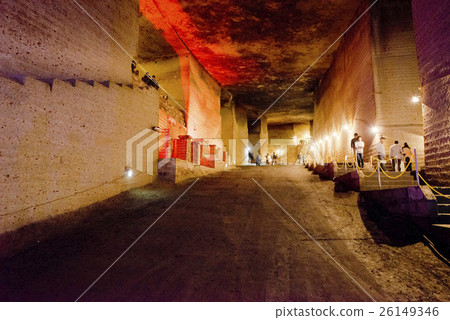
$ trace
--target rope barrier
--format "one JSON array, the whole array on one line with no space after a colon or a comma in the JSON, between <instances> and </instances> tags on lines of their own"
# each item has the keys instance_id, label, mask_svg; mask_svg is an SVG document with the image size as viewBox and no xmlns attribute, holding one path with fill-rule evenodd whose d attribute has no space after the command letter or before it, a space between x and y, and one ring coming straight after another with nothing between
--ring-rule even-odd
<instances>
[{"instance_id":1,"label":"rope barrier","mask_svg":"<svg viewBox=\"0 0 450 320\"><path fill-rule=\"evenodd\" d=\"M357 169L359 169L361 174L365 177L368 178L372 176L376 171L376 167L369 175L364 174L364 173L362 169L364 168L359 167L358 163L356 162L355 162Z\"/></svg>"},{"instance_id":2,"label":"rope barrier","mask_svg":"<svg viewBox=\"0 0 450 320\"><path fill-rule=\"evenodd\" d=\"M342 163L341 167L339 167L338 163L336 160L336 165L337 169L343 169L345 167L345 163Z\"/></svg>"},{"instance_id":3,"label":"rope barrier","mask_svg":"<svg viewBox=\"0 0 450 320\"><path fill-rule=\"evenodd\" d=\"M339 168L338 161L336 161L336 165L338 169L342 169L346 163L348 167L353 168L355 165L358 170L359 168L361 173L364 177L368 178L372 176L377 172L377 168L380 167L381 171L386 176L390 179L394 180L399 178L406 172L407 172L408 167L412 164L412 158L410 158L409 162L405 165L405 169L398 175L394 177L387 174L383 168L381 166L381 160L379 159L374 159L377 163L377 165L369 175L367 175L363 172L362 168L360 168L357 162L351 163L346 160L342 161L343 165ZM433 187L419 174L420 179L432 190L437 194L445 198L450 199L450 195L445 195L438 191ZM387 158L386 162L395 159L395 157L391 158ZM333 157L332 160L334 160Z\"/></svg>"},{"instance_id":4,"label":"rope barrier","mask_svg":"<svg viewBox=\"0 0 450 320\"><path fill-rule=\"evenodd\" d=\"M439 195L444 197L448 199L450 199L450 196L446 195L443 194L438 191L433 187L419 174L419 176L426 185L435 192Z\"/></svg>"},{"instance_id":5,"label":"rope barrier","mask_svg":"<svg viewBox=\"0 0 450 320\"><path fill-rule=\"evenodd\" d=\"M388 175L380 165L380 163L377 164L379 165L381 170L388 178L393 179L393 180L398 178L402 176L407 170L408 166L411 164L412 158L411 158L407 165L406 165L404 170L397 176L393 177Z\"/></svg>"}]
</instances>

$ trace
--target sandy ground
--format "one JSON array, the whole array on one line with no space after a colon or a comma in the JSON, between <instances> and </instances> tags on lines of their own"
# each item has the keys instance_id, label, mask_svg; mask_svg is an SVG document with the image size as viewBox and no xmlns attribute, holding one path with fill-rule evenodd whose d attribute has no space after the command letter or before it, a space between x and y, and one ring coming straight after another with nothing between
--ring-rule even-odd
<instances>
[{"instance_id":1,"label":"sandy ground","mask_svg":"<svg viewBox=\"0 0 450 320\"><path fill-rule=\"evenodd\" d=\"M79 301L373 301L450 301L450 268L441 261L405 225L391 226L385 231L386 221L377 224L358 203L358 193L334 194L332 181L323 181L300 166L239 168L201 178L83 296ZM2 251L0 259L0 301L75 301L195 180L178 185L159 185L136 189L85 209L45 223L23 229L0 239ZM287 214L255 183L254 178L293 218ZM300 227L312 235L313 241Z\"/></svg>"}]
</instances>

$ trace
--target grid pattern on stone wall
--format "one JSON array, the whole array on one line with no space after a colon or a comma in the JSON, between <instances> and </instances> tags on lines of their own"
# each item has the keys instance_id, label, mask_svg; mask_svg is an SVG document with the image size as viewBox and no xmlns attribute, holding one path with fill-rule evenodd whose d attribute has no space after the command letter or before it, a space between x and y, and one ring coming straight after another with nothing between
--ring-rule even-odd
<instances>
[{"instance_id":1,"label":"grid pattern on stone wall","mask_svg":"<svg viewBox=\"0 0 450 320\"><path fill-rule=\"evenodd\" d=\"M38 1L20 0L1 2L0 27L0 56L1 74L9 77L26 74L39 78L79 79L103 81L108 80L122 82L131 82L130 69L131 58L124 53L117 44L88 17L73 1L61 0L42 0ZM100 1L78 0L90 15L104 27L130 55L135 56L139 30L138 21L139 10L137 1L129 0L108 0Z\"/></svg>"},{"instance_id":2,"label":"grid pattern on stone wall","mask_svg":"<svg viewBox=\"0 0 450 320\"><path fill-rule=\"evenodd\" d=\"M332 64L320 84L316 93L313 127L313 136L317 143L322 139L321 151L324 157L332 155L338 159L344 159L345 155L351 155L350 141L355 131L362 135L366 145L366 154L374 138L369 128L375 119L374 78L373 74L370 32L370 13L366 13L342 39ZM334 132L338 133L337 137L332 136ZM362 12L364 8L360 8L358 13ZM347 125L349 129L343 129ZM329 140L325 141L327 135Z\"/></svg>"},{"instance_id":3,"label":"grid pattern on stone wall","mask_svg":"<svg viewBox=\"0 0 450 320\"><path fill-rule=\"evenodd\" d=\"M433 0L413 0L412 4L419 71L422 84L422 89L424 124L425 156L425 162L427 175L433 184L450 185L450 57L450 38L447 33L450 28L450 7L447 1Z\"/></svg>"},{"instance_id":4,"label":"grid pattern on stone wall","mask_svg":"<svg viewBox=\"0 0 450 320\"><path fill-rule=\"evenodd\" d=\"M23 84L0 77L1 114L0 121L0 212L0 233L40 220L103 200L132 187L152 181L152 176L140 175L139 180L109 182L124 176L126 161L126 141L144 129L157 125L158 121L158 94L154 89L147 90L135 89L110 83L109 86L95 82L89 84L81 81L69 82L55 80L50 84L28 77Z\"/></svg>"}]
</instances>

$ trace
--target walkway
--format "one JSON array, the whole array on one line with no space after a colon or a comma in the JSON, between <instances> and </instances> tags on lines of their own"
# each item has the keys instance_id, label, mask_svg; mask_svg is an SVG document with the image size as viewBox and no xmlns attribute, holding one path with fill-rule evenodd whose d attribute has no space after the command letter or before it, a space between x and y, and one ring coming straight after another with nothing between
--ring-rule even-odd
<instances>
[{"instance_id":1,"label":"walkway","mask_svg":"<svg viewBox=\"0 0 450 320\"><path fill-rule=\"evenodd\" d=\"M333 182L321 181L301 166L278 166L274 167L243 167L201 178L192 187L79 301L362 301L425 300L429 301L450 300L450 285L449 268L432 254L430 250L417 240L407 239L402 242L388 238L357 204L357 193L333 194ZM55 236L7 258L0 259L0 300L51 301L75 301L136 238L156 220L193 181L176 186L145 187L122 195L95 206L95 217L87 217L74 226L70 224L71 215L52 226ZM292 219L254 182L253 177L291 215ZM316 243L292 220L294 219L311 234ZM331 255L333 259L320 248L319 244Z\"/></svg>"}]
</instances>

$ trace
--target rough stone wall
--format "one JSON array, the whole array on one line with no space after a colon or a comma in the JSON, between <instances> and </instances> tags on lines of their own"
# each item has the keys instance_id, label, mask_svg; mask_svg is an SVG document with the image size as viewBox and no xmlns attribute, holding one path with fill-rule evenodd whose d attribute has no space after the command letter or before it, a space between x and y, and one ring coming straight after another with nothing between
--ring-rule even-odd
<instances>
[{"instance_id":1,"label":"rough stone wall","mask_svg":"<svg viewBox=\"0 0 450 320\"><path fill-rule=\"evenodd\" d=\"M42 79L80 79L102 81L129 82L131 58L72 1L62 0L42 0L38 1L20 0L11 1L0 0L0 43L0 56L1 74L10 78L29 75ZM131 55L135 56L139 30L138 23L139 9L137 0L108 0L100 1L78 0L88 13Z\"/></svg>"},{"instance_id":2,"label":"rough stone wall","mask_svg":"<svg viewBox=\"0 0 450 320\"><path fill-rule=\"evenodd\" d=\"M409 0L395 0L391 1L380 1L346 34L341 42L332 65L322 80L316 93L314 124L314 137L325 159L332 155L340 161L347 155L351 155L350 142L355 131L362 136L365 143L365 158L375 154L375 146L381 134L388 138L385 144L387 152L394 140L398 140L402 145L405 141L413 148L417 148L420 164L423 157L423 138L422 113L419 105L411 103L411 98L419 92L419 81L413 31L411 10ZM363 0L364 5L359 9L360 13L369 3ZM379 131L376 135L372 130L376 126Z\"/></svg>"},{"instance_id":3,"label":"rough stone wall","mask_svg":"<svg viewBox=\"0 0 450 320\"><path fill-rule=\"evenodd\" d=\"M228 152L228 164L232 165L236 165L236 139L238 135L238 131L236 119L236 106L235 101L230 93L224 90L221 96L221 107L220 111L221 117L221 138L222 138L225 150Z\"/></svg>"},{"instance_id":4,"label":"rough stone wall","mask_svg":"<svg viewBox=\"0 0 450 320\"><path fill-rule=\"evenodd\" d=\"M203 139L217 139L221 137L221 127L220 100L221 88L217 83L192 56L184 56L180 57L176 56L171 58L141 61L141 65L148 71L150 75L155 75L158 82L161 86L159 91L162 96L167 97L163 107L165 112L187 128L187 133L194 138ZM185 113L183 120L179 117L180 112ZM172 100L177 100L177 104Z\"/></svg>"},{"instance_id":5,"label":"rough stone wall","mask_svg":"<svg viewBox=\"0 0 450 320\"><path fill-rule=\"evenodd\" d=\"M366 146L370 146L375 136L370 132L370 128L375 122L374 75L373 77L371 42L370 35L370 10L345 34L336 52L332 65L320 83L316 92L313 132L313 137L317 143L321 141L320 147L323 157L332 156L342 159L347 154L351 154L350 141L355 130L366 140ZM358 11L358 16L367 6L363 6Z\"/></svg>"},{"instance_id":6,"label":"rough stone wall","mask_svg":"<svg viewBox=\"0 0 450 320\"><path fill-rule=\"evenodd\" d=\"M144 129L158 124L158 93L152 89L144 91L110 83L109 87L96 82L92 85L84 82L78 81L72 83L54 80L51 87L46 83L27 77L23 85L0 76L0 190L0 233L13 230L25 225L41 220L103 200L131 188L149 183L157 176L138 173L132 178L125 177L126 155L126 141ZM133 168L137 158L133 157ZM157 152L153 157L156 162Z\"/></svg>"},{"instance_id":7,"label":"rough stone wall","mask_svg":"<svg viewBox=\"0 0 450 320\"><path fill-rule=\"evenodd\" d=\"M188 132L192 137L196 138L217 139L221 137L220 99L221 91L220 87L218 84L205 70L196 60L195 58L191 56L190 61L190 87L189 106L188 110L189 114L188 119Z\"/></svg>"},{"instance_id":8,"label":"rough stone wall","mask_svg":"<svg viewBox=\"0 0 450 320\"><path fill-rule=\"evenodd\" d=\"M419 164L423 165L424 153L422 109L420 103L413 103L411 98L420 94L420 86L410 0L392 0L390 1L382 1L373 7L371 16L372 36L372 51L375 86L376 114L376 124L381 134L386 137L386 150L398 139L401 145L407 141L411 148L417 150ZM378 143L378 137L374 142Z\"/></svg>"},{"instance_id":9,"label":"rough stone wall","mask_svg":"<svg viewBox=\"0 0 450 320\"><path fill-rule=\"evenodd\" d=\"M297 123L293 124L294 134L297 138L298 141L309 138L311 134L311 126L309 122L307 123Z\"/></svg>"},{"instance_id":10,"label":"rough stone wall","mask_svg":"<svg viewBox=\"0 0 450 320\"><path fill-rule=\"evenodd\" d=\"M450 185L450 39L449 35L450 25L450 7L448 1L436 0L412 0L416 45L420 77L422 86L423 112L425 148L425 158L426 172L434 184Z\"/></svg>"},{"instance_id":11,"label":"rough stone wall","mask_svg":"<svg viewBox=\"0 0 450 320\"><path fill-rule=\"evenodd\" d=\"M248 152L245 144L241 141L249 138L248 129L248 120L247 111L244 107L240 106L236 106L235 111L236 127L237 131L236 144L236 165L247 164L248 160Z\"/></svg>"},{"instance_id":12,"label":"rough stone wall","mask_svg":"<svg viewBox=\"0 0 450 320\"><path fill-rule=\"evenodd\" d=\"M293 124L272 125L268 124L268 135L269 139L291 139L295 136Z\"/></svg>"}]
</instances>

